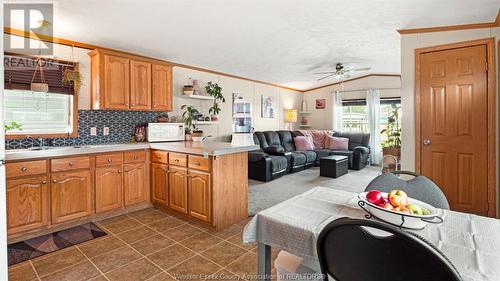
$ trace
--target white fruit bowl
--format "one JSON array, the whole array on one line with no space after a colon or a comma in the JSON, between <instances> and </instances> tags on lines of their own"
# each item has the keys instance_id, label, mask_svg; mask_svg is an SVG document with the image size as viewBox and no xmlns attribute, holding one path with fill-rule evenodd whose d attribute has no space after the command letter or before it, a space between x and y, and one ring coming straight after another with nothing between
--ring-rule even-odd
<instances>
[{"instance_id":1,"label":"white fruit bowl","mask_svg":"<svg viewBox=\"0 0 500 281\"><path fill-rule=\"evenodd\" d=\"M408 198L408 204L415 204L428 210L431 214L427 215L418 215L403 213L383 208L371 203L366 198L366 194L369 192L364 192L358 195L359 199L358 205L370 215L388 223L401 227L412 229L423 229L429 223L442 223L443 219L441 218L439 210L432 206L424 202L412 198ZM382 193L383 197L387 199L387 193Z\"/></svg>"}]
</instances>

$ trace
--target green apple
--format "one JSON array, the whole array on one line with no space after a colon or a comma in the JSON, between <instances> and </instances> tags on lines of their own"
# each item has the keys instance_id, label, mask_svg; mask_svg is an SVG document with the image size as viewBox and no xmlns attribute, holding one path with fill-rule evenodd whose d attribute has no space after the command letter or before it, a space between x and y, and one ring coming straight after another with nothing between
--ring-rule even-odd
<instances>
[{"instance_id":1,"label":"green apple","mask_svg":"<svg viewBox=\"0 0 500 281\"><path fill-rule=\"evenodd\" d=\"M409 204L406 206L410 212L410 214L417 215L422 215L424 214L422 208L419 206L415 204Z\"/></svg>"},{"instance_id":2,"label":"green apple","mask_svg":"<svg viewBox=\"0 0 500 281\"><path fill-rule=\"evenodd\" d=\"M400 190L392 190L388 195L388 200L395 208L398 207L403 207L407 205L408 203L408 197L406 193L404 191Z\"/></svg>"},{"instance_id":3,"label":"green apple","mask_svg":"<svg viewBox=\"0 0 500 281\"><path fill-rule=\"evenodd\" d=\"M421 208L424 216L425 215L431 215L431 212L428 210L422 207Z\"/></svg>"}]
</instances>

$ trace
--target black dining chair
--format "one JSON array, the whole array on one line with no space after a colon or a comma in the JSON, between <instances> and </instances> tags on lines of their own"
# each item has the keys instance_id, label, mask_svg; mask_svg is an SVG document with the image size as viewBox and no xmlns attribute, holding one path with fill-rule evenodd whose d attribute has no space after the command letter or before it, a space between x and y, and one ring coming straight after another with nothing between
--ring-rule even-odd
<instances>
[{"instance_id":1,"label":"black dining chair","mask_svg":"<svg viewBox=\"0 0 500 281\"><path fill-rule=\"evenodd\" d=\"M407 193L410 197L427 203L437 208L450 210L450 207L447 198L439 187L432 181L426 177L413 172L405 171L396 171L389 173L385 173L378 176L369 183L364 191L378 190L389 193L392 190L397 189L402 190ZM397 176L402 175L411 175L413 178L409 180L405 180Z\"/></svg>"},{"instance_id":2,"label":"black dining chair","mask_svg":"<svg viewBox=\"0 0 500 281\"><path fill-rule=\"evenodd\" d=\"M328 224L320 233L317 244L317 250L324 281L328 281L328 274L336 281L458 281L462 280L458 272L448 259L436 248L431 244L415 234L410 233L388 224L376 221L346 218L340 218Z\"/></svg>"}]
</instances>

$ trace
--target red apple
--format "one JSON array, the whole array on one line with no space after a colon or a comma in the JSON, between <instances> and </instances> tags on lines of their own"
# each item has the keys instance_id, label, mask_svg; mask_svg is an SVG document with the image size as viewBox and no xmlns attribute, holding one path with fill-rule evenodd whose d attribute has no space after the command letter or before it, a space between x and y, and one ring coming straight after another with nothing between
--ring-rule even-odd
<instances>
[{"instance_id":1,"label":"red apple","mask_svg":"<svg viewBox=\"0 0 500 281\"><path fill-rule=\"evenodd\" d=\"M395 207L403 207L407 205L408 203L408 197L406 193L404 191L400 190L392 190L388 195L388 199L391 204Z\"/></svg>"},{"instance_id":2,"label":"red apple","mask_svg":"<svg viewBox=\"0 0 500 281\"><path fill-rule=\"evenodd\" d=\"M377 205L383 202L384 199L381 192L378 190L372 190L367 193L366 196L367 201L373 204Z\"/></svg>"},{"instance_id":3,"label":"red apple","mask_svg":"<svg viewBox=\"0 0 500 281\"><path fill-rule=\"evenodd\" d=\"M393 210L394 208L389 202L385 202L377 205L380 207L388 210Z\"/></svg>"}]
</instances>

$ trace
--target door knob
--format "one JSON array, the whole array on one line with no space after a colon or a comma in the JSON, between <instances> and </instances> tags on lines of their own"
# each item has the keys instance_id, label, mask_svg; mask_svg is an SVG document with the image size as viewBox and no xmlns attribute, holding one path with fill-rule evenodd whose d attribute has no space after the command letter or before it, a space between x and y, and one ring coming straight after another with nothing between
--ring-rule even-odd
<instances>
[{"instance_id":1,"label":"door knob","mask_svg":"<svg viewBox=\"0 0 500 281\"><path fill-rule=\"evenodd\" d=\"M428 139L424 139L423 141L423 145L430 145L431 143L432 142Z\"/></svg>"}]
</instances>

